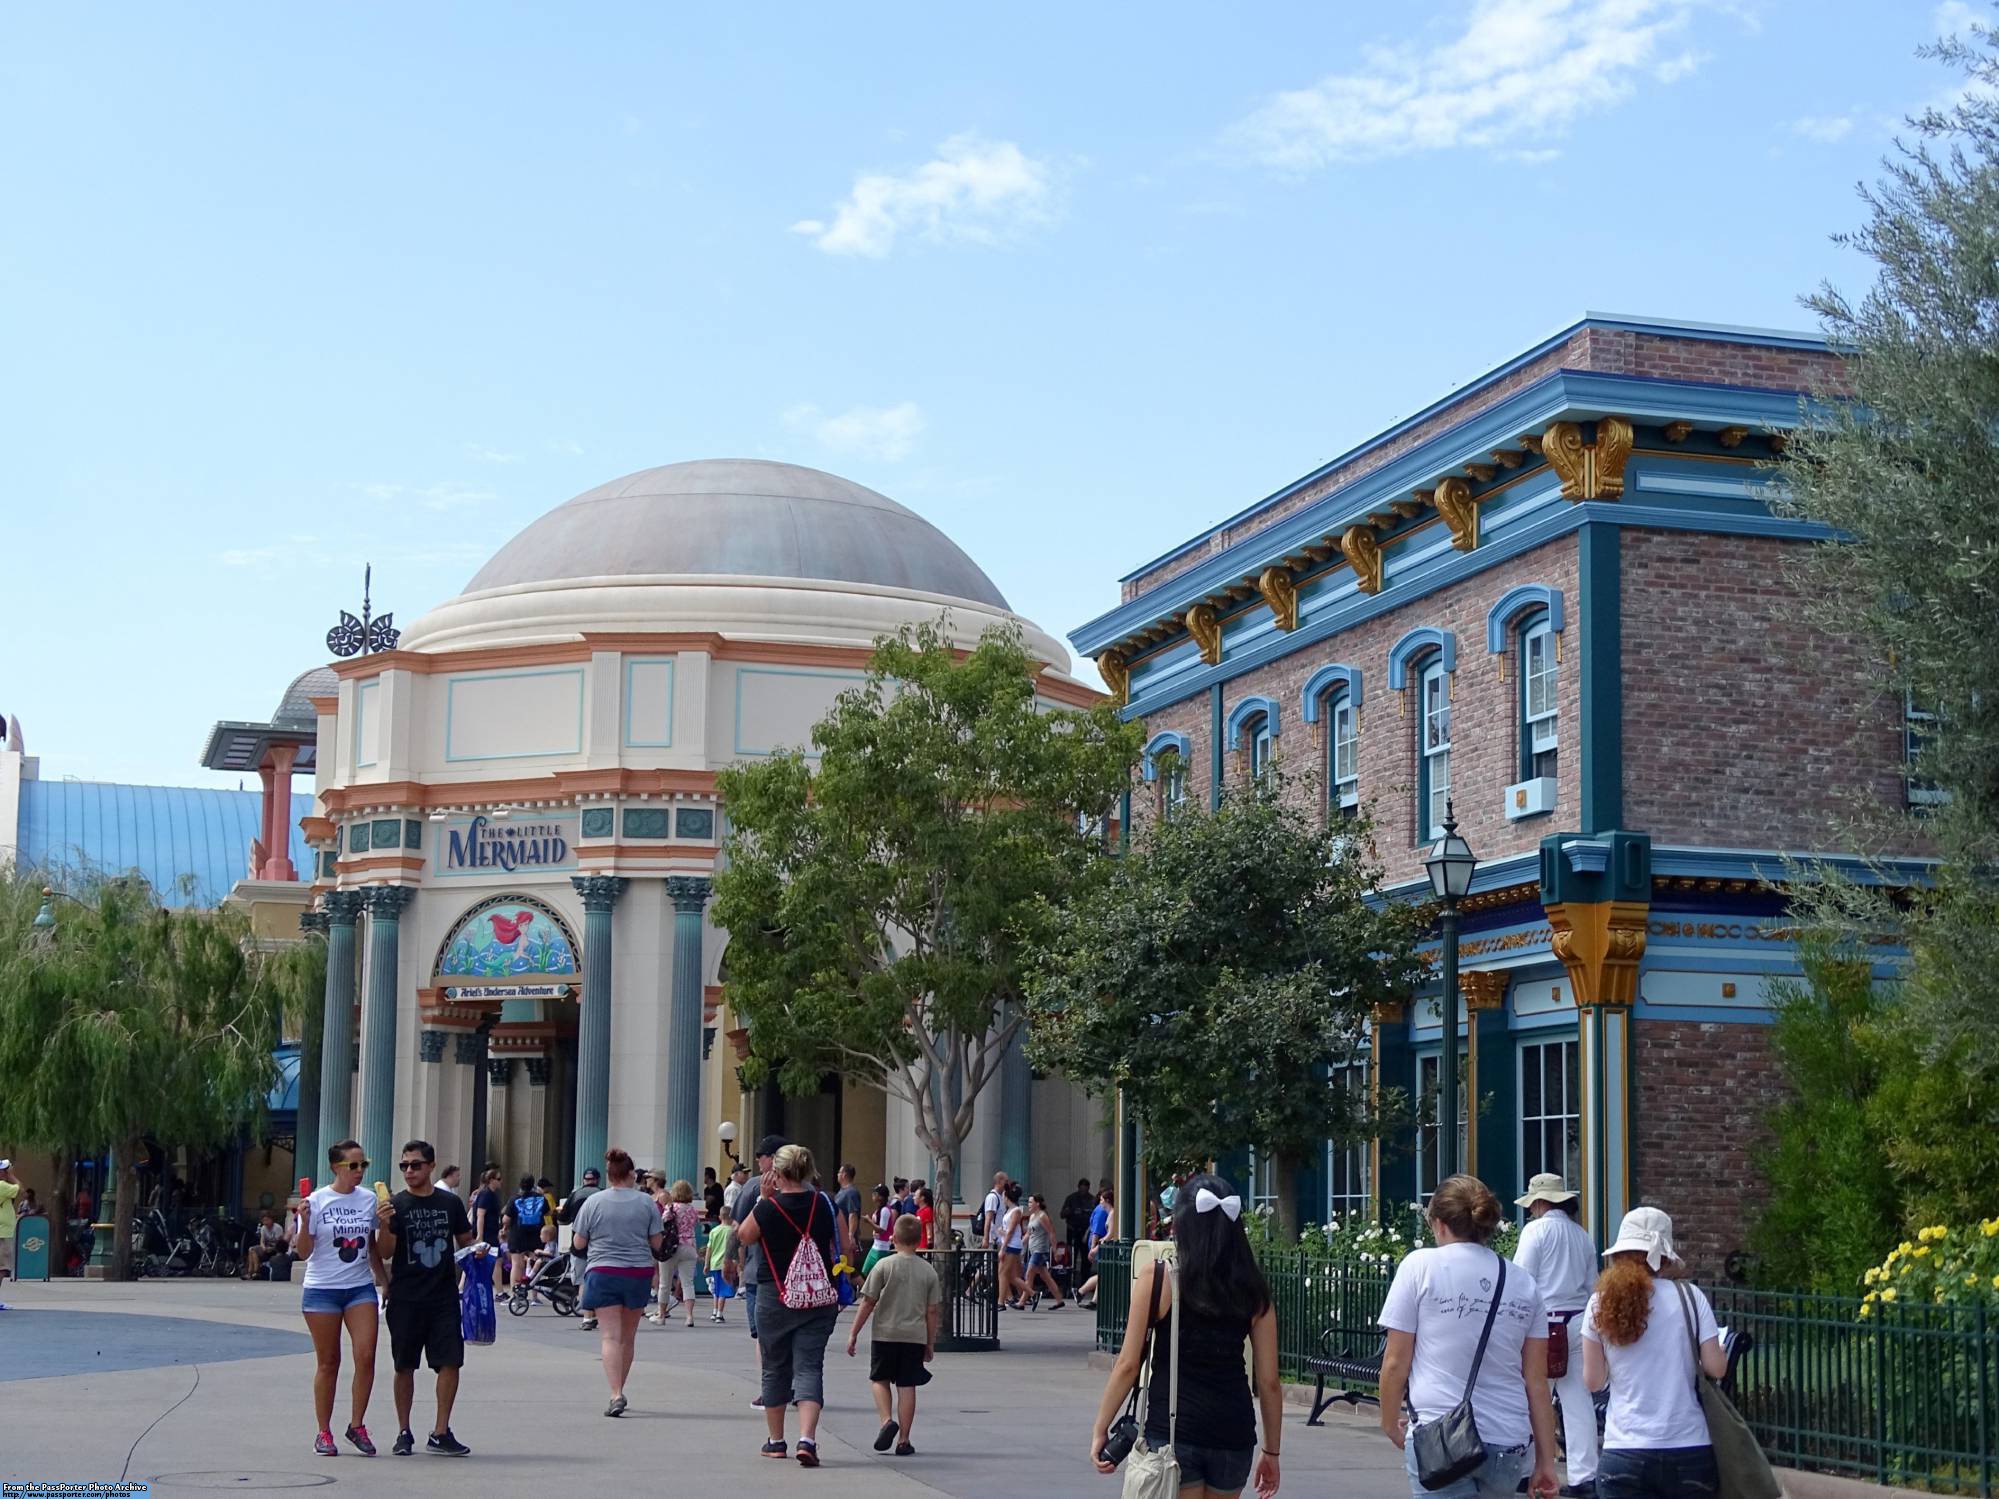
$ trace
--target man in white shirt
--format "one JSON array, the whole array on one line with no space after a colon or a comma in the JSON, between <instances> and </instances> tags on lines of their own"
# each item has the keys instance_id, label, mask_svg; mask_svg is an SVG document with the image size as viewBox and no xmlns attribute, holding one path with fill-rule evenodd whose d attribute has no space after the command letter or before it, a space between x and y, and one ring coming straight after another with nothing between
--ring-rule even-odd
<instances>
[{"instance_id":1,"label":"man in white shirt","mask_svg":"<svg viewBox=\"0 0 1999 1499\"><path fill-rule=\"evenodd\" d=\"M1514 1263L1533 1277L1541 1292L1550 1322L1551 1365L1555 1360L1556 1327L1562 1328L1569 1355L1565 1372L1548 1381L1562 1409L1567 1479L1561 1493L1570 1497L1592 1495L1599 1455L1594 1405L1584 1376L1579 1316L1588 1303L1600 1265L1594 1241L1577 1220L1579 1198L1556 1173L1540 1173L1531 1178L1526 1194L1515 1201L1530 1214L1514 1256Z\"/></svg>"},{"instance_id":2,"label":"man in white shirt","mask_svg":"<svg viewBox=\"0 0 1999 1499\"><path fill-rule=\"evenodd\" d=\"M990 1248L998 1246L998 1236L1009 1207L1003 1192L1010 1179L1004 1170L994 1172L991 1189L986 1196L981 1207L983 1244Z\"/></svg>"},{"instance_id":3,"label":"man in white shirt","mask_svg":"<svg viewBox=\"0 0 1999 1499\"><path fill-rule=\"evenodd\" d=\"M741 1196L749 1179L749 1173L745 1166L737 1164L732 1171L730 1181L724 1189L724 1206L735 1220Z\"/></svg>"}]
</instances>

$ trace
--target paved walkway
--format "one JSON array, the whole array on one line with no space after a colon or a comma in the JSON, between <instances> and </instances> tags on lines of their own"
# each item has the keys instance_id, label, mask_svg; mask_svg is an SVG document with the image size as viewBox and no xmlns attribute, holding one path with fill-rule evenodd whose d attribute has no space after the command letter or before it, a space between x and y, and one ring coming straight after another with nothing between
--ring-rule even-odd
<instances>
[{"instance_id":1,"label":"paved walkway","mask_svg":"<svg viewBox=\"0 0 1999 1499\"><path fill-rule=\"evenodd\" d=\"M540 1308L519 1319L502 1314L498 1344L472 1350L453 1428L476 1452L472 1460L316 1458L310 1450L310 1352L297 1311L298 1286L216 1281L147 1282L125 1286L69 1281L6 1288L13 1309L0 1317L0 1478L148 1479L163 1497L219 1488L250 1492L341 1483L363 1491L445 1496L588 1493L668 1495L691 1483L704 1493L792 1494L803 1484L827 1499L921 1499L929 1493L985 1499L1013 1490L1040 1499L1114 1499L1119 1488L1084 1463L1090 1418L1105 1376L1089 1367L1091 1318L1071 1310L1002 1317L1003 1352L940 1356L919 1404L916 1458L884 1458L870 1451L876 1424L865 1380L865 1355L846 1361L844 1325L829 1351L828 1408L820 1430L825 1467L810 1473L757 1458L763 1418L747 1404L756 1389L753 1356L739 1319L717 1329L703 1306L694 1329L642 1327L627 1417L608 1421L596 1337ZM1326 1428L1307 1429L1297 1406L1286 1411L1284 1494L1405 1499L1399 1456L1369 1420L1329 1416ZM383 1338L369 1426L384 1454L394 1434L387 1343ZM429 1374L419 1372L415 1427L427 1430ZM335 1424L345 1421L344 1381Z\"/></svg>"}]
</instances>

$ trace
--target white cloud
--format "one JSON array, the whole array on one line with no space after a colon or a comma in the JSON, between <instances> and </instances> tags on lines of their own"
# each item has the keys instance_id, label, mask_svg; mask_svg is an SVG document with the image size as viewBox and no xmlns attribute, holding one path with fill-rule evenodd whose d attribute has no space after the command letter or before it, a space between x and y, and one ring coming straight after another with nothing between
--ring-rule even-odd
<instances>
[{"instance_id":1,"label":"white cloud","mask_svg":"<svg viewBox=\"0 0 1999 1499\"><path fill-rule=\"evenodd\" d=\"M784 413L785 425L808 434L831 451L896 462L910 455L924 427L923 413L913 401L888 407L857 406L838 414L827 415L816 404L806 403L792 407Z\"/></svg>"},{"instance_id":2,"label":"white cloud","mask_svg":"<svg viewBox=\"0 0 1999 1499\"><path fill-rule=\"evenodd\" d=\"M545 445L549 452L565 456L581 456L584 450L581 445L573 440L565 439L549 439Z\"/></svg>"},{"instance_id":3,"label":"white cloud","mask_svg":"<svg viewBox=\"0 0 1999 1499\"><path fill-rule=\"evenodd\" d=\"M465 448L466 457L474 461L498 464L513 464L521 461L521 455L498 450L475 443L466 443Z\"/></svg>"},{"instance_id":4,"label":"white cloud","mask_svg":"<svg viewBox=\"0 0 1999 1499\"><path fill-rule=\"evenodd\" d=\"M1279 93L1229 130L1228 142L1255 161L1287 172L1433 150L1535 146L1560 136L1579 118L1611 108L1626 98L1644 74L1671 82L1700 67L1705 55L1687 49L1668 55L1669 42L1686 28L1701 0L1475 0L1456 36L1429 48L1405 44L1366 47L1361 69L1327 76L1309 87Z\"/></svg>"},{"instance_id":5,"label":"white cloud","mask_svg":"<svg viewBox=\"0 0 1999 1499\"><path fill-rule=\"evenodd\" d=\"M424 486L378 483L361 485L361 492L370 498L380 501L413 504L425 509L439 512L477 507L498 497L494 491L476 488L452 481Z\"/></svg>"},{"instance_id":6,"label":"white cloud","mask_svg":"<svg viewBox=\"0 0 1999 1499\"><path fill-rule=\"evenodd\" d=\"M310 535L293 535L276 544L253 548L230 548L214 555L214 562L225 567L251 569L268 569L281 565L291 565L320 552L318 537Z\"/></svg>"},{"instance_id":7,"label":"white cloud","mask_svg":"<svg viewBox=\"0 0 1999 1499\"><path fill-rule=\"evenodd\" d=\"M1822 144L1834 144L1844 139L1852 130L1855 122L1850 115L1802 117L1794 121L1791 127L1793 133L1805 139Z\"/></svg>"},{"instance_id":8,"label":"white cloud","mask_svg":"<svg viewBox=\"0 0 1999 1499\"><path fill-rule=\"evenodd\" d=\"M989 142L969 132L944 140L933 159L902 174L866 171L857 176L850 194L835 207L831 220L809 219L792 224L791 231L812 238L815 247L828 254L886 257L901 234L910 233L936 243L1000 244L1053 217L1054 171L1048 160L1029 157L1014 142Z\"/></svg>"},{"instance_id":9,"label":"white cloud","mask_svg":"<svg viewBox=\"0 0 1999 1499\"><path fill-rule=\"evenodd\" d=\"M1933 28L1940 36L1970 39L1974 24L1981 21L1980 13L1962 0L1945 0L1933 11L1932 22Z\"/></svg>"}]
</instances>

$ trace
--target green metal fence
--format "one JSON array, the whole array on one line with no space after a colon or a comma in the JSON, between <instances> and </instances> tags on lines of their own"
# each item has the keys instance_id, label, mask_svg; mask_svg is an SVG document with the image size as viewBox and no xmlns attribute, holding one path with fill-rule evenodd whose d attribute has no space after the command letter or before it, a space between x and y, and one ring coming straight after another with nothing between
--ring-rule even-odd
<instances>
[{"instance_id":1,"label":"green metal fence","mask_svg":"<svg viewBox=\"0 0 1999 1499\"><path fill-rule=\"evenodd\" d=\"M1725 1288L1710 1290L1718 1321L1754 1339L1735 1371L1734 1398L1773 1462L1938 1492L1992 1499L1999 1487L1999 1318L1983 1307L1881 1305L1862 1320L1860 1299ZM1280 1371L1291 1381L1310 1378L1303 1364L1327 1326L1365 1327L1378 1316L1392 1273L1386 1266L1339 1264L1292 1250L1260 1254L1278 1315ZM1110 1352L1122 1345L1129 1309L1130 1243L1103 1244L1098 1256L1097 1346Z\"/></svg>"}]
</instances>

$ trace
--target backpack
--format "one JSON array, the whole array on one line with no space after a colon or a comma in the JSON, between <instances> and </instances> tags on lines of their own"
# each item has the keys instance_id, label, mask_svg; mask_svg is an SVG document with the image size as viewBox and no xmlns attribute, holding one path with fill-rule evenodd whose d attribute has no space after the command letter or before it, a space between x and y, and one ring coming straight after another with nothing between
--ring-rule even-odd
<instances>
[{"instance_id":1,"label":"backpack","mask_svg":"<svg viewBox=\"0 0 1999 1499\"><path fill-rule=\"evenodd\" d=\"M517 1197L512 1204L516 1220L523 1228L539 1228L546 1210L546 1199L538 1194Z\"/></svg>"},{"instance_id":2,"label":"backpack","mask_svg":"<svg viewBox=\"0 0 1999 1499\"><path fill-rule=\"evenodd\" d=\"M814 1192L805 1227L801 1230L774 1196L766 1200L798 1234L798 1245L780 1287L779 1298L782 1305L791 1310L808 1310L838 1306L839 1295L830 1275L822 1254L810 1232L817 1204L823 1194Z\"/></svg>"},{"instance_id":3,"label":"backpack","mask_svg":"<svg viewBox=\"0 0 1999 1499\"><path fill-rule=\"evenodd\" d=\"M665 1208L663 1215L661 1248L658 1257L663 1260L672 1258L679 1251L681 1240L677 1214L672 1203Z\"/></svg>"}]
</instances>

